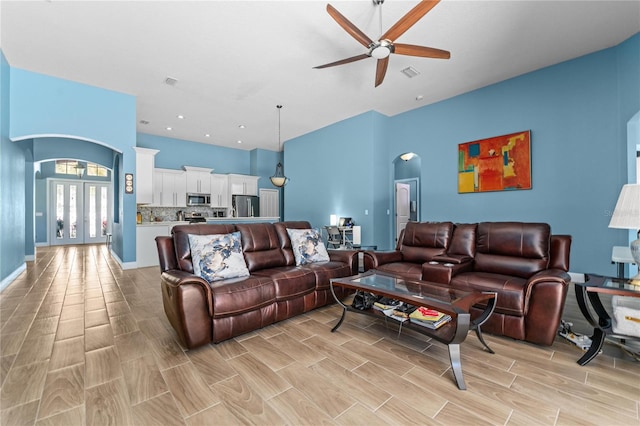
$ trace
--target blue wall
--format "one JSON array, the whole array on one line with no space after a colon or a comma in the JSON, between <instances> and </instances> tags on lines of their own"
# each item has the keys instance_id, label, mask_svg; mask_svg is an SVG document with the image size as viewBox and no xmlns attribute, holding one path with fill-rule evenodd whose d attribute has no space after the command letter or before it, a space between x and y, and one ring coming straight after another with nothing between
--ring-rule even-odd
<instances>
[{"instance_id":1,"label":"blue wall","mask_svg":"<svg viewBox=\"0 0 640 426\"><path fill-rule=\"evenodd\" d=\"M311 218L315 225L326 224L330 213L353 215L362 222L361 210L368 207L374 210L374 230L363 228L363 240L373 233L374 243L382 247L392 247L392 219L382 220L387 209L392 209L392 179L388 178L391 163L401 152L412 151L421 156L421 220L468 222L500 220L538 221L550 223L554 233L572 234L572 270L615 274L615 267L610 263L612 246L628 244L626 231L608 229L608 222L622 184L627 182L627 143L626 124L640 108L640 34L620 45L389 118L381 118L383 143L386 148L377 150L378 143L365 114L286 142L286 159L293 179L287 188L286 219ZM457 194L457 148L459 143L531 129L533 190L471 194ZM383 163L372 158L371 151L385 154ZM371 187L375 188L375 196L367 193Z\"/></svg>"},{"instance_id":2,"label":"blue wall","mask_svg":"<svg viewBox=\"0 0 640 426\"><path fill-rule=\"evenodd\" d=\"M379 236L374 235L376 215L376 177L383 177L382 181L387 182L389 178L389 164L384 164L379 168L374 166L382 148L378 142L380 125L387 118L375 112L368 112L289 141L285 142L285 174L292 179L285 188L285 220L309 220L314 228L328 225L331 214L352 218L356 225L362 226L362 245L371 245ZM383 199L388 200L389 194L383 194Z\"/></svg>"},{"instance_id":3,"label":"blue wall","mask_svg":"<svg viewBox=\"0 0 640 426\"><path fill-rule=\"evenodd\" d=\"M10 282L10 278L20 271L25 268L25 240L26 236L25 225L25 154L22 149L9 139L10 123L10 98L9 94L11 81L10 68L4 55L0 51L0 206L2 206L2 218L0 222L0 290Z\"/></svg>"},{"instance_id":4,"label":"blue wall","mask_svg":"<svg viewBox=\"0 0 640 426\"><path fill-rule=\"evenodd\" d=\"M135 173L135 133L136 119L135 98L132 96L11 67L10 101L11 109L9 128L10 138L15 141L30 139L41 139L39 147L42 152L48 151L45 145L49 144L49 151L54 152L61 138L75 139L94 142L105 146L120 154L122 158L122 173L113 177L123 182L124 173ZM135 260L135 218L136 212L135 195L123 195L122 192L113 196L119 198L118 211L114 212L113 240L112 249L124 264ZM26 211L22 218L32 218L34 214L33 202L30 211ZM34 180L29 180L28 184L32 185Z\"/></svg>"}]
</instances>

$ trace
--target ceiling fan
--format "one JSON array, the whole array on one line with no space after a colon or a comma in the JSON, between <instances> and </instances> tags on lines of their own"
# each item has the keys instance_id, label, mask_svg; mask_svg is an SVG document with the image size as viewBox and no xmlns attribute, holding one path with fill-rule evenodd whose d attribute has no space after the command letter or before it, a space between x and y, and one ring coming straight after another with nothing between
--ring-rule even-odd
<instances>
[{"instance_id":1,"label":"ceiling fan","mask_svg":"<svg viewBox=\"0 0 640 426\"><path fill-rule=\"evenodd\" d=\"M375 82L375 88L383 82L389 62L389 55L393 53L403 55L431 58L444 59L450 59L450 52L443 50L427 47L407 44L395 43L396 39L404 33L434 7L438 4L440 0L422 0L388 30L376 41L372 40L331 5L327 3L327 11L334 20L357 41L369 50L366 53L315 67L316 70L345 64L372 57L377 59L377 64ZM381 5L385 0L372 0L374 4Z\"/></svg>"}]
</instances>

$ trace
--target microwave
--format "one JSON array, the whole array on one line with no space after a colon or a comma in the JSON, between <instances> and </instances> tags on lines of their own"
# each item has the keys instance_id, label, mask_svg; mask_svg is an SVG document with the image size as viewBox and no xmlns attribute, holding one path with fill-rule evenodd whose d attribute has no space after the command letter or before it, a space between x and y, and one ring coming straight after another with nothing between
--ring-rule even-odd
<instances>
[{"instance_id":1,"label":"microwave","mask_svg":"<svg viewBox=\"0 0 640 426\"><path fill-rule=\"evenodd\" d=\"M210 194L206 194L188 193L186 196L186 206L210 206L211 200Z\"/></svg>"}]
</instances>

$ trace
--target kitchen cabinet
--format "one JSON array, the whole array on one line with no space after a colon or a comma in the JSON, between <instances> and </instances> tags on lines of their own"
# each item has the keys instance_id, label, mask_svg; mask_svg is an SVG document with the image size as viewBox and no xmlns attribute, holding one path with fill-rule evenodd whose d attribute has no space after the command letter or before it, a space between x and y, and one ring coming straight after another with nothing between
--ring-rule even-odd
<instances>
[{"instance_id":1,"label":"kitchen cabinet","mask_svg":"<svg viewBox=\"0 0 640 426\"><path fill-rule=\"evenodd\" d=\"M186 175L184 171L178 170L156 168L154 172L153 189L153 206L172 207L186 207Z\"/></svg>"},{"instance_id":2,"label":"kitchen cabinet","mask_svg":"<svg viewBox=\"0 0 640 426\"><path fill-rule=\"evenodd\" d=\"M136 204L149 204L153 203L153 186L155 159L155 155L160 151L158 150L138 147L133 147L136 153L136 167L135 182Z\"/></svg>"},{"instance_id":3,"label":"kitchen cabinet","mask_svg":"<svg viewBox=\"0 0 640 426\"><path fill-rule=\"evenodd\" d=\"M211 194L211 175L212 169L189 166L183 166L186 172L186 193Z\"/></svg>"},{"instance_id":4,"label":"kitchen cabinet","mask_svg":"<svg viewBox=\"0 0 640 426\"><path fill-rule=\"evenodd\" d=\"M228 174L229 184L230 195L258 195L258 182L259 176L255 176L234 174Z\"/></svg>"},{"instance_id":5,"label":"kitchen cabinet","mask_svg":"<svg viewBox=\"0 0 640 426\"><path fill-rule=\"evenodd\" d=\"M230 207L229 198L229 189L228 184L229 180L227 175L217 174L210 174L211 186L211 207Z\"/></svg>"}]
</instances>

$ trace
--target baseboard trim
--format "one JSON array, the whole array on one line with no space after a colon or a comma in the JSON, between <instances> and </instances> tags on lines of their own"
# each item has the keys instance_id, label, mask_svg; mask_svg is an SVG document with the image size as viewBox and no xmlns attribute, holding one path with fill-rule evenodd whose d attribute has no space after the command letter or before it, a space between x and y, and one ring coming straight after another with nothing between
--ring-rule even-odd
<instances>
[{"instance_id":1,"label":"baseboard trim","mask_svg":"<svg viewBox=\"0 0 640 426\"><path fill-rule=\"evenodd\" d=\"M4 289L10 285L22 272L26 270L26 263L27 262L23 263L14 271L8 276L0 282L0 292L4 291Z\"/></svg>"},{"instance_id":2,"label":"baseboard trim","mask_svg":"<svg viewBox=\"0 0 640 426\"><path fill-rule=\"evenodd\" d=\"M137 263L135 262L123 262L116 253L112 250L110 250L110 252L111 256L115 259L123 270L134 269L138 268L137 267Z\"/></svg>"}]
</instances>

